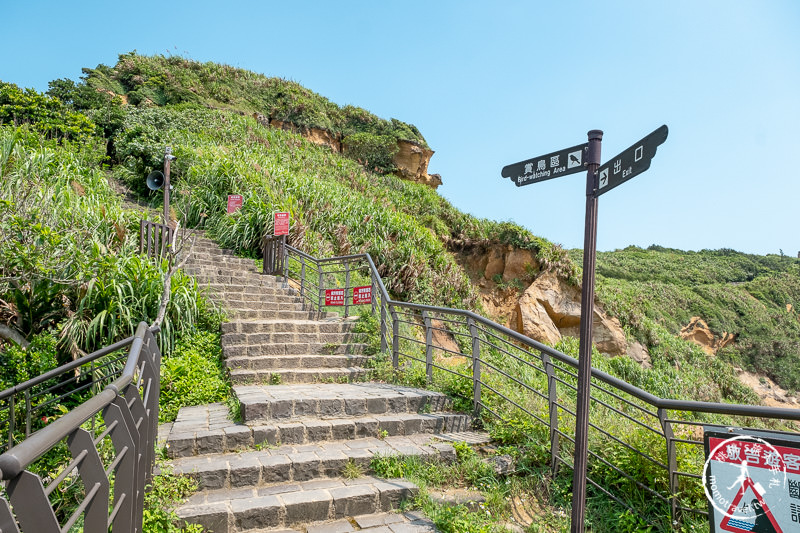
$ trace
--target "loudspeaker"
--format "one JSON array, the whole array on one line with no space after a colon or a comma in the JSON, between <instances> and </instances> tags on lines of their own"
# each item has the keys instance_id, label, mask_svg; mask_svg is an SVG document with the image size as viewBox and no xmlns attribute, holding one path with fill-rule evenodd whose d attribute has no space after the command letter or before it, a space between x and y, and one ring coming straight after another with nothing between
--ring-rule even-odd
<instances>
[{"instance_id":1,"label":"loudspeaker","mask_svg":"<svg viewBox=\"0 0 800 533\"><path fill-rule=\"evenodd\" d=\"M153 171L147 176L146 181L147 187L152 190L159 190L163 186L165 179L163 173L159 171Z\"/></svg>"}]
</instances>

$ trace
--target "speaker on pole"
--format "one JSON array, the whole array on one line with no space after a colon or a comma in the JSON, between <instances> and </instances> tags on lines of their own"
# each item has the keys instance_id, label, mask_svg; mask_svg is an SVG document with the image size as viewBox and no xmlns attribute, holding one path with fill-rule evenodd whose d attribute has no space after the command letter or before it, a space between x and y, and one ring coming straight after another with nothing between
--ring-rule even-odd
<instances>
[{"instance_id":1,"label":"speaker on pole","mask_svg":"<svg viewBox=\"0 0 800 533\"><path fill-rule=\"evenodd\" d=\"M165 180L164 174L158 170L152 172L147 176L146 181L147 187L151 190L157 190L161 189L164 184Z\"/></svg>"}]
</instances>

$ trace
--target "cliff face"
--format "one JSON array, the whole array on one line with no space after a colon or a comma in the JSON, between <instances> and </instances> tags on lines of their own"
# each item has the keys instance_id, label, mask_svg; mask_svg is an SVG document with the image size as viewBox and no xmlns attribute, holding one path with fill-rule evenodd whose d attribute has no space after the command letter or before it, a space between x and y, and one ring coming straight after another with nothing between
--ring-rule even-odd
<instances>
[{"instance_id":1,"label":"cliff face","mask_svg":"<svg viewBox=\"0 0 800 533\"><path fill-rule=\"evenodd\" d=\"M507 245L494 244L468 247L457 254L457 260L466 270L478 288L484 309L498 321L517 331L545 344L554 345L565 336L578 337L581 307L580 289L570 284L551 270L543 269L531 251ZM641 352L641 346L628 345L623 329L617 319L606 315L596 304L593 311L593 341L600 352L612 355L623 355L632 351L641 364L647 365L650 357Z\"/></svg>"},{"instance_id":2,"label":"cliff face","mask_svg":"<svg viewBox=\"0 0 800 533\"><path fill-rule=\"evenodd\" d=\"M397 140L398 149L392 160L397 169L397 174L404 179L425 184L435 189L443 183L440 174L428 174L428 166L434 151L411 141ZM262 124L299 134L311 142L323 146L327 146L334 152L339 153L343 152L341 136L320 128L301 128L291 123L272 118L259 114L253 114L254 118Z\"/></svg>"}]
</instances>

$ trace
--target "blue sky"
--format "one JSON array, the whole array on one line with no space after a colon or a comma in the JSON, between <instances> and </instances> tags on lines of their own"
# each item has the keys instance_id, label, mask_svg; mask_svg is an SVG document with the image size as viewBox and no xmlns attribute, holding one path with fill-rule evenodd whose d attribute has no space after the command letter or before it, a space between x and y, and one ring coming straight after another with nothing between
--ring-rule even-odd
<instances>
[{"instance_id":1,"label":"blue sky","mask_svg":"<svg viewBox=\"0 0 800 533\"><path fill-rule=\"evenodd\" d=\"M200 61L214 61L296 81L342 105L355 104L386 118L394 117L417 125L435 152L429 170L444 177L439 192L460 209L485 218L514 221L565 247L583 246L585 175L578 174L520 188L499 176L502 166L584 142L588 129L603 129L603 162L665 123L671 130L648 171L599 198L598 250L655 244L689 250L729 248L751 253L796 255L800 249L797 161L800 124L800 3L794 0L497 2L450 1L362 2L241 2L175 1L167 3L146 0L133 3L38 1L5 3L1 40L0 79L42 90L55 78L79 78L82 68L115 63L118 55L127 52L182 55Z\"/></svg>"}]
</instances>

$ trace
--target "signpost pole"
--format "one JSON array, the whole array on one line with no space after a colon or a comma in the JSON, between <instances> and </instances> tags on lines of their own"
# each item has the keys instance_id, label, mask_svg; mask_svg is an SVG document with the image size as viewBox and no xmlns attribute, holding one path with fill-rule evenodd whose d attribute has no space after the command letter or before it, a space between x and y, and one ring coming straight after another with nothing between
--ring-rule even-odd
<instances>
[{"instance_id":1,"label":"signpost pole","mask_svg":"<svg viewBox=\"0 0 800 533\"><path fill-rule=\"evenodd\" d=\"M588 439L591 369L591 360L596 247L598 199L595 193L597 186L597 170L600 164L602 136L603 132L599 130L588 131L589 146L585 161L587 168L585 234L584 241L579 356L574 465L571 528L571 533L579 533L584 531L586 495L586 476L588 452Z\"/></svg>"},{"instance_id":2,"label":"signpost pole","mask_svg":"<svg viewBox=\"0 0 800 533\"><path fill-rule=\"evenodd\" d=\"M171 160L176 158L172 154L171 147L167 146L165 151L164 164L164 200L163 211L164 225L169 225L170 184L170 172Z\"/></svg>"}]
</instances>

